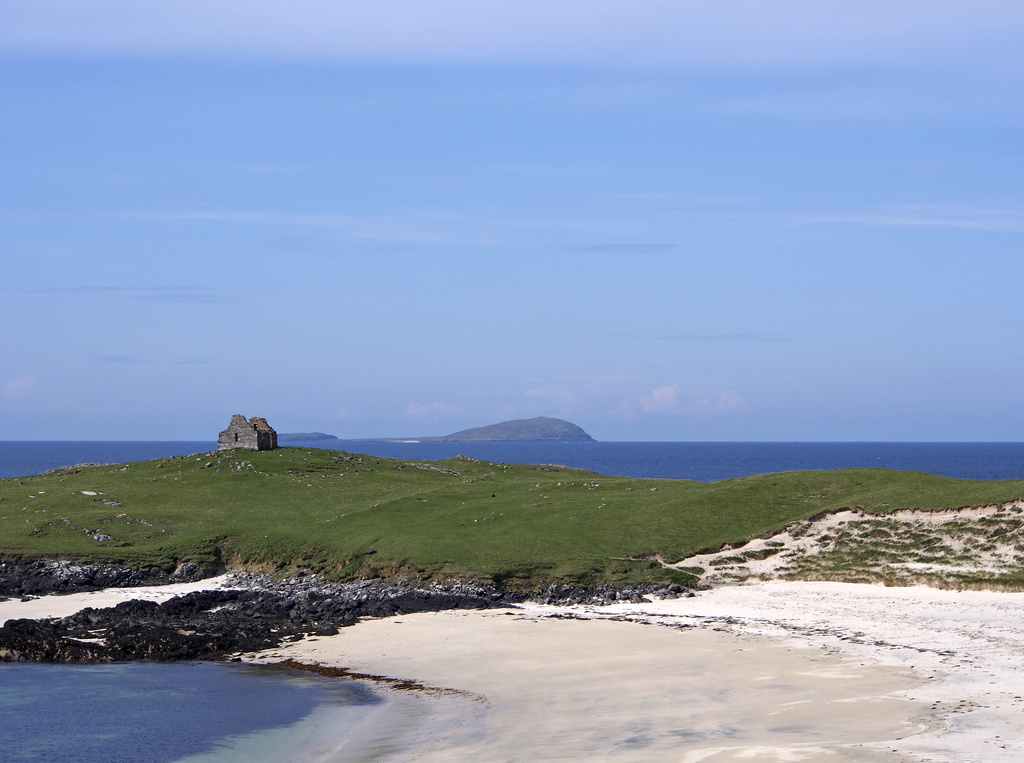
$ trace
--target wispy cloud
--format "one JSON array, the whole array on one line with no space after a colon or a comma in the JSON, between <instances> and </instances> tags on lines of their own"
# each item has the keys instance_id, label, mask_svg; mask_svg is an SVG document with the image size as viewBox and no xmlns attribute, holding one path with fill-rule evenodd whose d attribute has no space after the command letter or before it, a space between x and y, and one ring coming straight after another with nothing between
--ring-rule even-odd
<instances>
[{"instance_id":1,"label":"wispy cloud","mask_svg":"<svg viewBox=\"0 0 1024 763\"><path fill-rule=\"evenodd\" d=\"M829 213L811 213L804 216L807 222L849 224L870 227L958 229L964 230L1014 233L1024 232L1024 207L994 208L961 207L945 205L918 205L874 211L844 211Z\"/></svg>"},{"instance_id":2,"label":"wispy cloud","mask_svg":"<svg viewBox=\"0 0 1024 763\"><path fill-rule=\"evenodd\" d=\"M366 242L416 246L436 244L456 244L489 245L494 243L493 239L465 236L466 227L473 222L473 217L466 212L423 207L397 210L373 215L350 215L335 213L191 209L116 212L107 215L113 219L149 222L203 222L313 230L318 229L338 229L351 238Z\"/></svg>"},{"instance_id":3,"label":"wispy cloud","mask_svg":"<svg viewBox=\"0 0 1024 763\"><path fill-rule=\"evenodd\" d=\"M109 355L105 356L99 356L92 358L93 362L117 364L126 364L143 363L148 361L138 357L123 355Z\"/></svg>"},{"instance_id":4,"label":"wispy cloud","mask_svg":"<svg viewBox=\"0 0 1024 763\"><path fill-rule=\"evenodd\" d=\"M91 358L91 362L107 364L141 364L155 362L151 359L132 355L122 355L115 354L111 355L96 356ZM195 356L186 356L183 357L163 359L157 362L173 365L186 365L207 364L212 362L211 358Z\"/></svg>"},{"instance_id":5,"label":"wispy cloud","mask_svg":"<svg viewBox=\"0 0 1024 763\"><path fill-rule=\"evenodd\" d=\"M765 332L735 332L737 333L703 334L645 335L637 334L609 334L601 335L602 338L614 339L683 342L706 343L766 343L790 341L794 338L790 334Z\"/></svg>"},{"instance_id":6,"label":"wispy cloud","mask_svg":"<svg viewBox=\"0 0 1024 763\"><path fill-rule=\"evenodd\" d=\"M705 214L709 207L725 207L748 206L764 200L753 196L711 196L662 191L614 191L604 195L609 199L621 201L638 202L646 204L656 203L662 205L669 205L674 209L684 209L699 210Z\"/></svg>"},{"instance_id":7,"label":"wispy cloud","mask_svg":"<svg viewBox=\"0 0 1024 763\"><path fill-rule=\"evenodd\" d=\"M283 235L274 237L266 242L265 248L270 251L292 254L300 254L321 257L333 257L334 255L331 251L331 242L317 237L298 235Z\"/></svg>"},{"instance_id":8,"label":"wispy cloud","mask_svg":"<svg viewBox=\"0 0 1024 763\"><path fill-rule=\"evenodd\" d=\"M229 171L236 171L242 173L258 174L281 175L291 175L304 173L310 170L308 166L296 164L247 163L241 162L223 162L212 166L218 166ZM204 169L210 165L203 165Z\"/></svg>"},{"instance_id":9,"label":"wispy cloud","mask_svg":"<svg viewBox=\"0 0 1024 763\"><path fill-rule=\"evenodd\" d=\"M591 245L572 245L564 247L566 251L586 253L600 253L630 255L641 255L660 254L674 251L679 248L677 244L669 243L604 243Z\"/></svg>"},{"instance_id":10,"label":"wispy cloud","mask_svg":"<svg viewBox=\"0 0 1024 763\"><path fill-rule=\"evenodd\" d=\"M361 221L357 218L331 213L306 213L218 210L161 210L159 211L136 211L117 213L110 215L116 218L150 221L189 222L203 221L241 223L251 223L271 225L301 225L343 227L350 226Z\"/></svg>"},{"instance_id":11,"label":"wispy cloud","mask_svg":"<svg viewBox=\"0 0 1024 763\"><path fill-rule=\"evenodd\" d=\"M481 167L482 170L514 175L540 177L579 177L607 173L609 170L586 166L542 165L488 165Z\"/></svg>"},{"instance_id":12,"label":"wispy cloud","mask_svg":"<svg viewBox=\"0 0 1024 763\"><path fill-rule=\"evenodd\" d=\"M341 59L377 62L547 64L606 64L610 61L693 69L808 65L843 65L882 61L915 61L1012 45L1024 25L1018 0L990 0L981 4L947 0L909 0L895 5L887 0L862 0L856 3L822 3L817 0L691 2L648 0L638 14L633 4L606 0L521 0L481 3L477 0L441 0L427 4L414 0L349 0L343 4L304 0L281 3L270 0L180 0L174 3L140 3L135 0L41 0L31 3L0 3L0 48L22 51L158 54L202 54Z\"/></svg>"},{"instance_id":13,"label":"wispy cloud","mask_svg":"<svg viewBox=\"0 0 1024 763\"><path fill-rule=\"evenodd\" d=\"M788 334L760 332L740 332L738 333L710 334L688 334L668 335L657 338L665 341L688 342L729 343L766 343L788 341L793 338Z\"/></svg>"},{"instance_id":14,"label":"wispy cloud","mask_svg":"<svg viewBox=\"0 0 1024 763\"><path fill-rule=\"evenodd\" d=\"M211 289L202 287L133 287L111 286L76 286L72 287L22 288L0 289L0 292L28 294L62 294L101 295L121 295L132 298L177 303L216 303L228 301Z\"/></svg>"},{"instance_id":15,"label":"wispy cloud","mask_svg":"<svg viewBox=\"0 0 1024 763\"><path fill-rule=\"evenodd\" d=\"M172 362L176 365L199 365L212 363L213 359L206 357L191 356L189 357L185 357L177 358Z\"/></svg>"},{"instance_id":16,"label":"wispy cloud","mask_svg":"<svg viewBox=\"0 0 1024 763\"><path fill-rule=\"evenodd\" d=\"M650 416L676 415L681 416L704 416L736 414L746 410L747 406L743 396L735 390L724 390L716 396L706 396L689 398L683 395L679 384L656 386L648 393L624 399L613 413L627 420L635 420L639 414Z\"/></svg>"}]
</instances>

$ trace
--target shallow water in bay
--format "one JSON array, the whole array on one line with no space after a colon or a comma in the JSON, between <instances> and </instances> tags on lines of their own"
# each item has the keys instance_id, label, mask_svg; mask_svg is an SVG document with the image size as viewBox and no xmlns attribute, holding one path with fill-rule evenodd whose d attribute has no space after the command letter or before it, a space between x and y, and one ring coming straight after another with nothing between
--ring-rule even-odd
<instances>
[{"instance_id":1,"label":"shallow water in bay","mask_svg":"<svg viewBox=\"0 0 1024 763\"><path fill-rule=\"evenodd\" d=\"M319 725L329 723L331 733L338 741L382 701L355 681L328 679L288 669L227 663L134 663L101 665L0 664L0 762L63 761L82 763L159 763L184 760L190 763L286 760Z\"/></svg>"}]
</instances>

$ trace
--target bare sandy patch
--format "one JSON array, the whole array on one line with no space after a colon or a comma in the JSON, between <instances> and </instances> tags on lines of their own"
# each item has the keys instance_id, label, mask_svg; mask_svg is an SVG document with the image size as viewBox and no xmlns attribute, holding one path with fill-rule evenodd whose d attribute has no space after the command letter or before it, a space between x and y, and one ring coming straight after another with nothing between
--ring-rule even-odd
<instances>
[{"instance_id":1,"label":"bare sandy patch","mask_svg":"<svg viewBox=\"0 0 1024 763\"><path fill-rule=\"evenodd\" d=\"M713 552L695 555L665 566L696 571L699 582L708 585L780 578L861 582L884 582L890 585L926 584L938 587L999 587L1015 591L1024 587L1024 502L1017 501L1004 504L939 510L898 510L879 515L852 508L828 513L806 520L791 523L776 533L737 544L729 544Z\"/></svg>"}]
</instances>

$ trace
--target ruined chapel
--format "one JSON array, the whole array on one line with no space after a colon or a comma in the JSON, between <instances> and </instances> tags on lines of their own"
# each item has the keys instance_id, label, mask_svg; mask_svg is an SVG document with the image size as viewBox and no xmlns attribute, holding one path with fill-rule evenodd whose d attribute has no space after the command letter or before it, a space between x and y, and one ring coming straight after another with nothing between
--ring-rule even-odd
<instances>
[{"instance_id":1,"label":"ruined chapel","mask_svg":"<svg viewBox=\"0 0 1024 763\"><path fill-rule=\"evenodd\" d=\"M265 418L257 417L247 420L245 416L237 414L232 416L230 426L219 434L217 450L224 450L236 448L242 448L259 451L276 449L278 445L276 432L267 422Z\"/></svg>"}]
</instances>

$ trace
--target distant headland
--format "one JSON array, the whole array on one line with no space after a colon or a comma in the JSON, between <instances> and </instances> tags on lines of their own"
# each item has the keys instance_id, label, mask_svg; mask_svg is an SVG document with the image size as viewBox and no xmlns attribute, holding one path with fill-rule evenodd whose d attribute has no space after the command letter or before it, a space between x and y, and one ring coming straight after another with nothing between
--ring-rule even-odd
<instances>
[{"instance_id":1,"label":"distant headland","mask_svg":"<svg viewBox=\"0 0 1024 763\"><path fill-rule=\"evenodd\" d=\"M536 417L529 419L518 419L485 426L467 429L443 436L430 436L395 438L362 438L358 440L342 440L333 435L318 432L310 433L290 433L278 435L278 441L283 444L287 443L335 441L339 442L354 441L403 442L413 441L422 442L550 442L554 443L589 442L597 442L580 427L568 421L547 417Z\"/></svg>"}]
</instances>

